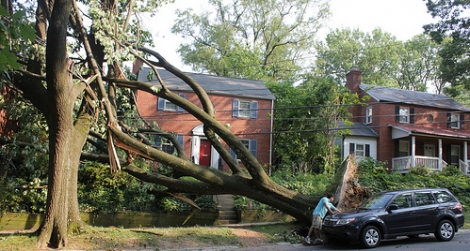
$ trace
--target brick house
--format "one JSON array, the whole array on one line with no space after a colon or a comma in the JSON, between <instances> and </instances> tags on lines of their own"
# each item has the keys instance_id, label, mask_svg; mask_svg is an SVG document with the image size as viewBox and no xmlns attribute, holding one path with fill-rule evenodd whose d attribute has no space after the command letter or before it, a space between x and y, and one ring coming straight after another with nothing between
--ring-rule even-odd
<instances>
[{"instance_id":1,"label":"brick house","mask_svg":"<svg viewBox=\"0 0 470 251\"><path fill-rule=\"evenodd\" d=\"M197 73L186 73L201 85L211 100L216 112L216 118L221 124L226 126L240 139L263 166L269 166L272 152L272 139L271 135L273 123L272 116L274 101L274 96L262 81L223 77ZM141 116L149 122L155 121L165 131L176 133L178 141L183 147L185 152L196 164L213 167L228 172L229 168L209 142L203 132L203 124L190 114L165 99L154 96L142 91L137 91L137 108ZM201 106L196 94L181 80L168 71L159 69L159 74L169 89L197 105ZM151 68L144 68L138 71L138 80L148 82L147 78ZM164 150L170 147L157 136L154 144ZM225 145L232 155L236 157L229 147ZM150 82L158 85L156 78Z\"/></svg>"},{"instance_id":2,"label":"brick house","mask_svg":"<svg viewBox=\"0 0 470 251\"><path fill-rule=\"evenodd\" d=\"M358 137L359 144L366 142L376 142L376 148L369 147L369 155L373 150L377 160L386 161L390 169L404 173L408 172L411 167L423 165L434 170L441 171L446 165L454 165L460 168L464 174L470 175L468 141L470 141L470 123L466 123L470 118L470 109L451 98L444 95L397 89L378 86L373 86L361 83L361 72L353 68L346 76L346 86L353 93L357 93L361 97L368 95L371 99L366 101L367 105L363 106L358 105L351 108L352 116L351 121L356 123L352 128L359 129L358 124L375 132L377 136L367 138L362 135L355 135L354 130L350 137ZM357 153L357 149L350 149L354 142L343 144L343 152L348 153ZM365 155L366 147L359 147L364 153L359 152L360 156Z\"/></svg>"},{"instance_id":3,"label":"brick house","mask_svg":"<svg viewBox=\"0 0 470 251\"><path fill-rule=\"evenodd\" d=\"M0 137L3 137L8 138L18 129L18 125L17 121L11 120L9 119L9 115L7 110L3 109L0 108ZM7 85L3 85L3 86L0 90L0 98L2 99L3 105L11 99L12 93L10 89Z\"/></svg>"}]
</instances>

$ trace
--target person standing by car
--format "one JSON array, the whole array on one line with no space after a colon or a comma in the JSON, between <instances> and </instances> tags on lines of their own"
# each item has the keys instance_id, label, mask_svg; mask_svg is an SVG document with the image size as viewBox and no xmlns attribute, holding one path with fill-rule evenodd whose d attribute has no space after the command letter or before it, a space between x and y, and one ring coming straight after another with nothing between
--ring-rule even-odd
<instances>
[{"instance_id":1,"label":"person standing by car","mask_svg":"<svg viewBox=\"0 0 470 251\"><path fill-rule=\"evenodd\" d=\"M323 218L326 216L327 212L331 213L332 214L335 212L339 212L339 211L332 203L334 200L334 195L332 194L327 194L327 196L322 198L319 202L315 208L313 212L313 216L312 223L307 236L306 235L305 240L307 244L311 244L311 237L310 237L313 231L315 237L314 244L316 245L321 244L324 242L323 241L320 237L320 232L322 225Z\"/></svg>"}]
</instances>

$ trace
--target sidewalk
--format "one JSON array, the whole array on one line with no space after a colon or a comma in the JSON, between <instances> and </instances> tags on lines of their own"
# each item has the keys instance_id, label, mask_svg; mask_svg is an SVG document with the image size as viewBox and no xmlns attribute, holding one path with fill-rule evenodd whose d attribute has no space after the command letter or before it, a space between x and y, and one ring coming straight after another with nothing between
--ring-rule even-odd
<instances>
[{"instance_id":1,"label":"sidewalk","mask_svg":"<svg viewBox=\"0 0 470 251\"><path fill-rule=\"evenodd\" d=\"M208 247L191 248L177 249L161 249L161 251L255 251L276 250L283 250L290 247L297 248L305 247L305 249L309 249L309 246L305 246L301 244L293 244L285 242L278 242L280 243L261 245L263 246L251 247L246 247L230 246Z\"/></svg>"},{"instance_id":2,"label":"sidewalk","mask_svg":"<svg viewBox=\"0 0 470 251\"><path fill-rule=\"evenodd\" d=\"M287 248L292 248L308 247L301 244L293 244L286 242L271 243L267 237L260 233L253 231L249 229L253 226L260 226L267 225L282 224L282 222L263 222L261 223L244 223L223 225L219 225L219 227L224 227L231 228L234 233L238 236L240 246L228 246L206 247L191 248L175 249L161 249L161 251L247 251L278 250L283 250Z\"/></svg>"}]
</instances>

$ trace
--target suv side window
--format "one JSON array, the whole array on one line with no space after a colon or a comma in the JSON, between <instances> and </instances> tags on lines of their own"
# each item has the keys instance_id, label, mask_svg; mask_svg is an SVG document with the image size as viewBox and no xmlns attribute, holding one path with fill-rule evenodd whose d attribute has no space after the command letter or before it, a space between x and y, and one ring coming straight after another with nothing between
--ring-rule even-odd
<instances>
[{"instance_id":1,"label":"suv side window","mask_svg":"<svg viewBox=\"0 0 470 251\"><path fill-rule=\"evenodd\" d=\"M412 207L412 197L410 193L406 193L408 194L401 194L396 197L395 198L392 203L396 204L397 205L399 209L405 208L409 208Z\"/></svg>"},{"instance_id":2,"label":"suv side window","mask_svg":"<svg viewBox=\"0 0 470 251\"><path fill-rule=\"evenodd\" d=\"M416 206L422 206L427 205L436 204L434 198L430 192L419 192L415 193Z\"/></svg>"},{"instance_id":3,"label":"suv side window","mask_svg":"<svg viewBox=\"0 0 470 251\"><path fill-rule=\"evenodd\" d=\"M436 198L438 203L444 203L448 202L453 201L453 199L447 192L443 191L435 191L434 194Z\"/></svg>"}]
</instances>

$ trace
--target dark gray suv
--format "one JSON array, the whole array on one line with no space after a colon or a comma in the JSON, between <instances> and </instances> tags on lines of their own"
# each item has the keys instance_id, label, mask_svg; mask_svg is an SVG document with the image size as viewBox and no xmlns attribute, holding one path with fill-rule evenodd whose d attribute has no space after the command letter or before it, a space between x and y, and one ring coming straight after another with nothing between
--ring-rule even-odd
<instances>
[{"instance_id":1,"label":"dark gray suv","mask_svg":"<svg viewBox=\"0 0 470 251\"><path fill-rule=\"evenodd\" d=\"M361 206L353 210L337 214L329 215L324 219L322 231L328 237L355 242L359 241L365 248L372 248L378 246L382 239L392 239L398 236L404 236L415 237L421 234L433 233L438 240L443 241L449 241L453 239L455 233L464 223L464 216L462 210L462 206L456 198L446 189L442 188L431 189L415 189L409 190L389 191L376 194L363 202Z\"/></svg>"}]
</instances>

